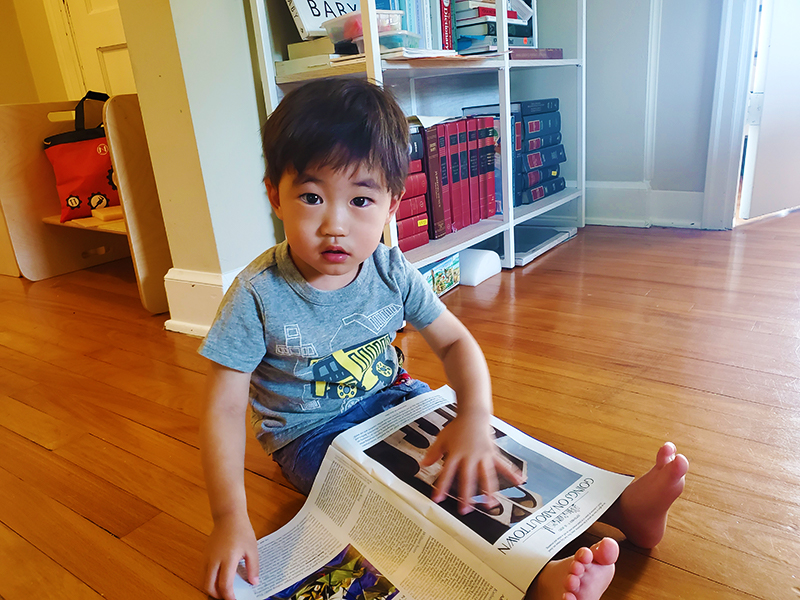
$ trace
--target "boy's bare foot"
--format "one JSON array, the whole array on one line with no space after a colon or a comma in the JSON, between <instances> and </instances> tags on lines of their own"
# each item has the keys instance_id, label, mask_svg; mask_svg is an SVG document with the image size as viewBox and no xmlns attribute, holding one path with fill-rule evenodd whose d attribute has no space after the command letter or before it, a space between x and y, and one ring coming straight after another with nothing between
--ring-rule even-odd
<instances>
[{"instance_id":1,"label":"boy's bare foot","mask_svg":"<svg viewBox=\"0 0 800 600\"><path fill-rule=\"evenodd\" d=\"M644 475L638 478L627 487L618 499L599 520L619 529L629 541L643 548L652 548L660 542L665 532L668 512L672 504L680 495L684 489L685 477L689 467L688 461L682 454L677 454L675 445L668 441L659 449L654 467Z\"/></svg>"},{"instance_id":2,"label":"boy's bare foot","mask_svg":"<svg viewBox=\"0 0 800 600\"><path fill-rule=\"evenodd\" d=\"M580 548L573 557L557 561L551 561L545 566L529 589L526 600L598 600L612 581L615 570L615 563L619 555L619 546L612 538L605 538L590 548Z\"/></svg>"}]
</instances>

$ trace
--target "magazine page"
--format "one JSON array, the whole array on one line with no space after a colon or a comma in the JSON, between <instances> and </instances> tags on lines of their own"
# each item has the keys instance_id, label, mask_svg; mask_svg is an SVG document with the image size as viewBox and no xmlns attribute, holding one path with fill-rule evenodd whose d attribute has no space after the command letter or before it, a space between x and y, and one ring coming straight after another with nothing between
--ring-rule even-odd
<instances>
[{"instance_id":1,"label":"magazine page","mask_svg":"<svg viewBox=\"0 0 800 600\"><path fill-rule=\"evenodd\" d=\"M238 575L235 585L236 600L275 600L327 598L352 598L412 600L516 600L522 598L523 592L489 569L473 555L410 507L390 490L367 475L347 457L331 446L327 453L308 499L296 517L281 529L259 540L260 581L258 586L251 586Z\"/></svg>"},{"instance_id":2,"label":"magazine page","mask_svg":"<svg viewBox=\"0 0 800 600\"><path fill-rule=\"evenodd\" d=\"M617 498L634 478L599 469L544 444L494 417L492 423L498 448L523 474L524 481L520 486L501 479L496 497L500 504L489 509L483 496L475 496L475 510L466 515L458 515L456 498L450 497L437 505L429 499L443 462L421 469L419 463L438 432L456 416L455 393L447 386L412 399L339 435L333 443L367 472L390 487L423 515L469 549L488 566L523 590L554 554L589 527Z\"/></svg>"}]
</instances>

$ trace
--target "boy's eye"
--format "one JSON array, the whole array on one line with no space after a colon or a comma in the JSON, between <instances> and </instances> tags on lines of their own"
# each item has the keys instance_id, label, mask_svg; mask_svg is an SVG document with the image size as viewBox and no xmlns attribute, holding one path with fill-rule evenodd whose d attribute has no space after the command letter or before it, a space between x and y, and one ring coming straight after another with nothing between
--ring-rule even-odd
<instances>
[{"instance_id":1,"label":"boy's eye","mask_svg":"<svg viewBox=\"0 0 800 600\"><path fill-rule=\"evenodd\" d=\"M310 205L314 205L322 203L322 199L319 195L312 193L306 193L299 196L305 203Z\"/></svg>"},{"instance_id":2,"label":"boy's eye","mask_svg":"<svg viewBox=\"0 0 800 600\"><path fill-rule=\"evenodd\" d=\"M359 207L364 207L368 206L373 202L372 199L365 197L356 197L351 201L354 206Z\"/></svg>"}]
</instances>

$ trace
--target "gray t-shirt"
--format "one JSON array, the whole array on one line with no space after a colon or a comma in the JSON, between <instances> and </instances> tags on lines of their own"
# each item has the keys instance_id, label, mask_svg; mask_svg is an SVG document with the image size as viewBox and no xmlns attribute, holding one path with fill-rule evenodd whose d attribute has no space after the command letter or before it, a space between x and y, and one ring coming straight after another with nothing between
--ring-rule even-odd
<instances>
[{"instance_id":1,"label":"gray t-shirt","mask_svg":"<svg viewBox=\"0 0 800 600\"><path fill-rule=\"evenodd\" d=\"M304 433L326 422L364 398L384 389L393 383L399 370L396 352L390 344L405 319L419 330L429 326L444 310L444 306L419 272L409 264L398 248L388 248L381 243L371 257L364 262L355 280L340 290L324 291L309 286L292 262L287 243L283 242L262 254L239 274L225 296L212 326L199 350L202 355L221 365L244 372L251 372L250 401L253 411L252 423L257 437L268 453L273 452Z\"/></svg>"}]
</instances>

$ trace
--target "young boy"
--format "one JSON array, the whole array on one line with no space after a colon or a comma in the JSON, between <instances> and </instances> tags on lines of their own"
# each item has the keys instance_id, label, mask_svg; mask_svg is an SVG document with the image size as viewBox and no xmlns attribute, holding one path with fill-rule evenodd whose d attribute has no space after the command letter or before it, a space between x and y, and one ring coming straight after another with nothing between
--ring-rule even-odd
<instances>
[{"instance_id":1,"label":"young boy","mask_svg":"<svg viewBox=\"0 0 800 600\"><path fill-rule=\"evenodd\" d=\"M244 480L245 421L249 403L256 436L295 487L307 494L329 444L338 433L430 388L408 377L391 342L405 319L414 326L442 361L450 384L457 394L458 416L442 431L422 462L428 466L443 456L447 458L432 495L438 503L457 481L460 510L468 513L472 496L497 492L497 473L517 482L521 476L497 452L488 426L492 409L490 377L482 351L462 323L449 312L399 250L381 244L381 233L398 208L408 165L408 130L405 116L390 94L371 84L357 79L319 80L289 92L264 126L263 139L267 169L265 181L270 203L284 225L286 241L265 252L241 272L226 295L200 352L211 360L207 403L201 426L201 449L214 526L209 542L206 591L214 597L234 600L232 585L238 562L244 558L249 581L255 582L259 569L255 535L247 515ZM630 485L604 517L637 544L654 546L663 535L668 508L681 492L688 464L670 443L663 446L652 471ZM582 548L574 557L549 563L531 586L530 598L598 599L611 581L619 547L608 537L590 549Z\"/></svg>"}]
</instances>

